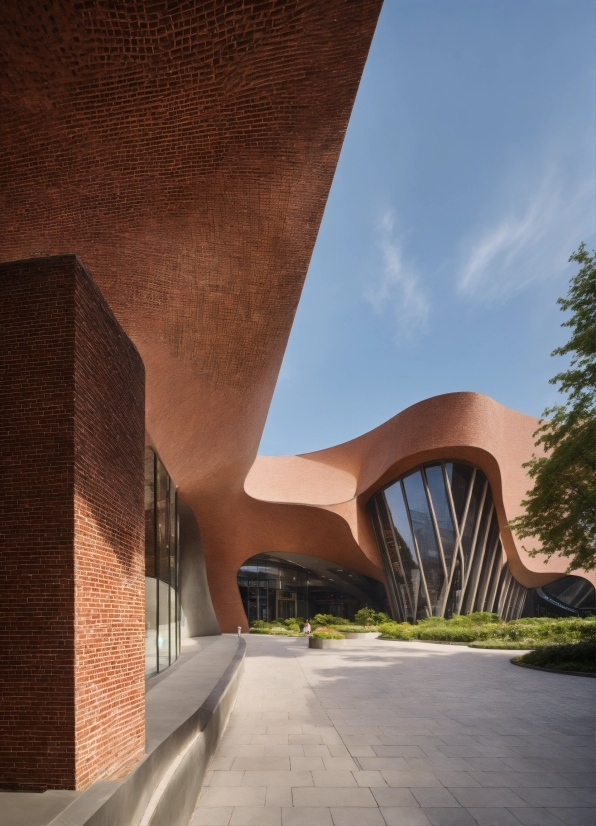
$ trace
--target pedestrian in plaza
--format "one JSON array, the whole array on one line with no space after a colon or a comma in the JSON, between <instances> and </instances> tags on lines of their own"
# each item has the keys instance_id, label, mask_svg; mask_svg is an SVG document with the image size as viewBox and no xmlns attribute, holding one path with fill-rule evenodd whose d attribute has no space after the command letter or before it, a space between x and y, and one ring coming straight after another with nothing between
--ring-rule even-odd
<instances>
[{"instance_id":1,"label":"pedestrian in plaza","mask_svg":"<svg viewBox=\"0 0 596 826\"><path fill-rule=\"evenodd\" d=\"M303 631L304 635L310 635L311 631L311 626L308 619L307 619L303 627Z\"/></svg>"}]
</instances>

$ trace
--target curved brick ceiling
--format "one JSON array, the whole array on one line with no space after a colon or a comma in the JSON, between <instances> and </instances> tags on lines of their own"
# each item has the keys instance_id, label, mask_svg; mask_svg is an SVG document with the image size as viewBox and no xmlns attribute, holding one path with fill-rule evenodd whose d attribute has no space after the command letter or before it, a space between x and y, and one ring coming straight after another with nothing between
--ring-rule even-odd
<instances>
[{"instance_id":1,"label":"curved brick ceiling","mask_svg":"<svg viewBox=\"0 0 596 826\"><path fill-rule=\"evenodd\" d=\"M174 478L184 489L241 485L256 451L380 7L380 0L260 0L114 3L98 0L60 2L7 0L0 9L2 150L0 154L0 208L3 222L0 261L68 252L78 254L93 275L118 318L139 349L147 370L147 422L150 435Z\"/></svg>"}]
</instances>

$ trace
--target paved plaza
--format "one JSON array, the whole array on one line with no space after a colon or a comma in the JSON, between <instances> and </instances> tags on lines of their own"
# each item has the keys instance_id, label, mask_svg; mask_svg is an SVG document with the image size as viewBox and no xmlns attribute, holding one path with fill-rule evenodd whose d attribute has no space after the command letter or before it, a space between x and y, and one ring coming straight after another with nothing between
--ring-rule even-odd
<instances>
[{"instance_id":1,"label":"paved plaza","mask_svg":"<svg viewBox=\"0 0 596 826\"><path fill-rule=\"evenodd\" d=\"M191 826L482 826L594 826L594 680L518 668L509 662L512 653L415 642L348 643L343 650L308 650L306 639L247 636L246 670L232 717L209 770Z\"/></svg>"}]
</instances>

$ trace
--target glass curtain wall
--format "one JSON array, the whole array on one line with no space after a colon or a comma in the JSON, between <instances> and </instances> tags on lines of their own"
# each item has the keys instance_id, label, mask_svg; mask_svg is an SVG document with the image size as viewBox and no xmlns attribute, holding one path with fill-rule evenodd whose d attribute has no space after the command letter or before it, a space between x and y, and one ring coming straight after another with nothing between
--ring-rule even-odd
<instances>
[{"instance_id":1,"label":"glass curtain wall","mask_svg":"<svg viewBox=\"0 0 596 826\"><path fill-rule=\"evenodd\" d=\"M571 616L584 617L596 614L596 592L594 587L587 579L574 575L569 575L532 591L533 603L533 616Z\"/></svg>"},{"instance_id":2,"label":"glass curtain wall","mask_svg":"<svg viewBox=\"0 0 596 826\"><path fill-rule=\"evenodd\" d=\"M432 616L448 617L454 614L482 611L496 612L506 619L519 618L524 608L528 591L514 580L508 568L502 546L494 504L488 481L480 469L463 462L441 461L422 465L395 481L371 498L369 508L385 570L392 610L395 620L412 622Z\"/></svg>"},{"instance_id":3,"label":"glass curtain wall","mask_svg":"<svg viewBox=\"0 0 596 826\"><path fill-rule=\"evenodd\" d=\"M351 620L358 609L365 606L384 611L388 608L382 583L325 560L297 554L287 554L291 559L284 559L267 554L261 554L247 560L238 571L238 586L249 623L259 620L269 621L289 619L295 617L309 618L320 612Z\"/></svg>"},{"instance_id":4,"label":"glass curtain wall","mask_svg":"<svg viewBox=\"0 0 596 826\"><path fill-rule=\"evenodd\" d=\"M146 678L161 672L176 660L180 652L179 550L179 535L176 488L163 464L155 452L147 447L145 451L145 576L146 598Z\"/></svg>"},{"instance_id":5,"label":"glass curtain wall","mask_svg":"<svg viewBox=\"0 0 596 826\"><path fill-rule=\"evenodd\" d=\"M307 579L307 572L295 567L284 567L266 562L262 564L244 564L238 574L238 584L249 623L258 620L270 621L274 619L289 619L295 617L307 617L307 610L305 598Z\"/></svg>"}]
</instances>

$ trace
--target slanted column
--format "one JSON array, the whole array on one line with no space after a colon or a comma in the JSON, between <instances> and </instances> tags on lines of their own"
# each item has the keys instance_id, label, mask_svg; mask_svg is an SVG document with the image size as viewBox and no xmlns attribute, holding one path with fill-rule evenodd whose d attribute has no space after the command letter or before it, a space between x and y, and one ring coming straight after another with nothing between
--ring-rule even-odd
<instances>
[{"instance_id":1,"label":"slanted column","mask_svg":"<svg viewBox=\"0 0 596 826\"><path fill-rule=\"evenodd\" d=\"M100 777L116 777L142 756L144 749L144 530L143 514L144 457L144 369L140 356L119 325L95 283L75 255L0 264L0 640L0 788L43 789L50 788L83 789Z\"/></svg>"}]
</instances>

